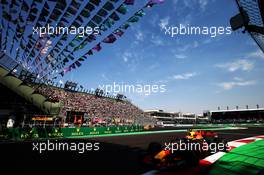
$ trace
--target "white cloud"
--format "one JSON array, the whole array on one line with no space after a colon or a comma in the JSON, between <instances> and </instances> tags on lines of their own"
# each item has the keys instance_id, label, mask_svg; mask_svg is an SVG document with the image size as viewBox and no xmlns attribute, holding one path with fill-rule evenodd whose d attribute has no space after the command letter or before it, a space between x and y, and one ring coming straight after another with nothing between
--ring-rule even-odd
<instances>
[{"instance_id":1,"label":"white cloud","mask_svg":"<svg viewBox=\"0 0 264 175\"><path fill-rule=\"evenodd\" d=\"M130 52L124 52L124 55L123 53L122 58L124 62L128 62L131 57L132 59L132 53Z\"/></svg>"},{"instance_id":2,"label":"white cloud","mask_svg":"<svg viewBox=\"0 0 264 175\"><path fill-rule=\"evenodd\" d=\"M197 73L195 72L191 72L193 73L187 73L174 75L172 78L172 79L177 80L187 80L197 75Z\"/></svg>"},{"instance_id":3,"label":"white cloud","mask_svg":"<svg viewBox=\"0 0 264 175\"><path fill-rule=\"evenodd\" d=\"M234 87L245 86L249 86L257 84L255 83L257 82L253 80L249 81L243 81L239 80L241 81L237 81L223 82L218 84L218 86L222 87L224 90L230 90L234 88Z\"/></svg>"},{"instance_id":4,"label":"white cloud","mask_svg":"<svg viewBox=\"0 0 264 175\"><path fill-rule=\"evenodd\" d=\"M151 42L157 46L163 46L164 45L164 41L158 36L152 35L151 38Z\"/></svg>"},{"instance_id":5,"label":"white cloud","mask_svg":"<svg viewBox=\"0 0 264 175\"><path fill-rule=\"evenodd\" d=\"M217 64L216 67L228 70L230 72L234 72L238 70L247 71L251 71L254 67L254 63L251 61L244 59L240 59L232 62L228 62L223 64Z\"/></svg>"},{"instance_id":6,"label":"white cloud","mask_svg":"<svg viewBox=\"0 0 264 175\"><path fill-rule=\"evenodd\" d=\"M193 20L193 16L192 13L188 13L190 14L185 15L179 19L179 23L182 24L182 25L188 27L186 26L191 24ZM178 14L178 16L181 16L181 14Z\"/></svg>"},{"instance_id":7,"label":"white cloud","mask_svg":"<svg viewBox=\"0 0 264 175\"><path fill-rule=\"evenodd\" d=\"M102 79L105 80L109 80L107 76L103 73L104 74L101 74Z\"/></svg>"},{"instance_id":8,"label":"white cloud","mask_svg":"<svg viewBox=\"0 0 264 175\"><path fill-rule=\"evenodd\" d=\"M155 64L150 65L148 69L151 70L153 70L159 67L160 65L157 63L153 63Z\"/></svg>"},{"instance_id":9,"label":"white cloud","mask_svg":"<svg viewBox=\"0 0 264 175\"><path fill-rule=\"evenodd\" d=\"M234 77L234 80L239 81L243 81L243 78L238 77Z\"/></svg>"},{"instance_id":10,"label":"white cloud","mask_svg":"<svg viewBox=\"0 0 264 175\"><path fill-rule=\"evenodd\" d=\"M176 4L180 1L178 0L173 0L172 3L173 1L173 5L178 5Z\"/></svg>"},{"instance_id":11,"label":"white cloud","mask_svg":"<svg viewBox=\"0 0 264 175\"><path fill-rule=\"evenodd\" d=\"M192 43L183 45L181 44L183 46L181 46L177 48L179 50L177 51L183 52L187 51L189 49L194 49L198 47L199 47L199 43L196 41L195 41Z\"/></svg>"},{"instance_id":12,"label":"white cloud","mask_svg":"<svg viewBox=\"0 0 264 175\"><path fill-rule=\"evenodd\" d=\"M156 27L158 23L159 17L159 16L157 13L152 15L150 20L148 20L152 27Z\"/></svg>"},{"instance_id":13,"label":"white cloud","mask_svg":"<svg viewBox=\"0 0 264 175\"><path fill-rule=\"evenodd\" d=\"M144 55L140 52L141 53L135 52L131 52L127 50L125 51L117 57L120 57L123 61L125 67L126 65L127 70L133 72L138 69L138 66L140 62L143 58L142 55Z\"/></svg>"},{"instance_id":14,"label":"white cloud","mask_svg":"<svg viewBox=\"0 0 264 175\"><path fill-rule=\"evenodd\" d=\"M210 38L205 40L201 43L205 44L208 44L212 42L212 39Z\"/></svg>"},{"instance_id":15,"label":"white cloud","mask_svg":"<svg viewBox=\"0 0 264 175\"><path fill-rule=\"evenodd\" d=\"M170 76L162 80L156 81L159 83L165 84L173 81L182 80L188 80L198 75L198 73L194 72L190 72L188 73L178 74Z\"/></svg>"},{"instance_id":16,"label":"white cloud","mask_svg":"<svg viewBox=\"0 0 264 175\"><path fill-rule=\"evenodd\" d=\"M194 41L193 44L193 48L197 48L199 45L197 41Z\"/></svg>"},{"instance_id":17,"label":"white cloud","mask_svg":"<svg viewBox=\"0 0 264 175\"><path fill-rule=\"evenodd\" d=\"M198 0L199 5L202 10L205 10L207 5L208 5L208 0Z\"/></svg>"},{"instance_id":18,"label":"white cloud","mask_svg":"<svg viewBox=\"0 0 264 175\"><path fill-rule=\"evenodd\" d=\"M183 3L185 7L192 9L194 9L198 6L199 9L203 11L206 10L207 5L208 7L209 1L209 0L187 0L183 0ZM176 0L175 1L175 3L174 3L174 0L173 2L175 5L176 2L176 5L178 1ZM210 1L210 2L214 2L216 0L210 0Z\"/></svg>"},{"instance_id":19,"label":"white cloud","mask_svg":"<svg viewBox=\"0 0 264 175\"><path fill-rule=\"evenodd\" d=\"M160 20L159 27L160 25L161 29L164 29L169 23L170 17L168 16Z\"/></svg>"},{"instance_id":20,"label":"white cloud","mask_svg":"<svg viewBox=\"0 0 264 175\"><path fill-rule=\"evenodd\" d=\"M264 54L261 50L257 50L257 51L249 53L247 56L247 58L257 58L264 59Z\"/></svg>"},{"instance_id":21,"label":"white cloud","mask_svg":"<svg viewBox=\"0 0 264 175\"><path fill-rule=\"evenodd\" d=\"M187 56L183 54L175 54L175 56L174 54L175 58L179 59L183 59L187 58Z\"/></svg>"},{"instance_id":22,"label":"white cloud","mask_svg":"<svg viewBox=\"0 0 264 175\"><path fill-rule=\"evenodd\" d=\"M140 41L144 41L144 37L143 33L139 30L138 30L135 35L136 39L136 40Z\"/></svg>"},{"instance_id":23,"label":"white cloud","mask_svg":"<svg viewBox=\"0 0 264 175\"><path fill-rule=\"evenodd\" d=\"M183 4L184 2L185 7L192 8L193 8L193 1L187 0L183 0Z\"/></svg>"}]
</instances>

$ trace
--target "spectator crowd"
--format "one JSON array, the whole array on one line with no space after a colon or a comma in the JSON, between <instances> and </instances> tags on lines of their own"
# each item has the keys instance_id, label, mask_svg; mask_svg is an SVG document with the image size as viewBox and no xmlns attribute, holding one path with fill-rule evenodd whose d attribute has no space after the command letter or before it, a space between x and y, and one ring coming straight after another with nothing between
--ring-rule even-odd
<instances>
[{"instance_id":1,"label":"spectator crowd","mask_svg":"<svg viewBox=\"0 0 264 175\"><path fill-rule=\"evenodd\" d=\"M87 114L91 118L101 118L110 119L108 118L120 119L120 121L127 122L135 124L153 124L154 122L152 118L145 115L143 111L129 101L125 100L119 100L111 98L98 96L91 94L83 92L69 91L62 88L58 88L56 87L43 85L37 88L35 92L39 93L46 97L50 101L55 102L59 101L63 103L63 107L60 114L65 116L67 112L82 112Z\"/></svg>"}]
</instances>

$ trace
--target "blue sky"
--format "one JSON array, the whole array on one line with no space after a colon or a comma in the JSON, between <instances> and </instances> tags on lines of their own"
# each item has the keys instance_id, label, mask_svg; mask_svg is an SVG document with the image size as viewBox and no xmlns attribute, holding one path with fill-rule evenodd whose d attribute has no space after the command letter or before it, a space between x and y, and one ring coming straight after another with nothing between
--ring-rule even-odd
<instances>
[{"instance_id":1,"label":"blue sky","mask_svg":"<svg viewBox=\"0 0 264 175\"><path fill-rule=\"evenodd\" d=\"M67 79L75 81L87 88L95 88L101 85L116 83L150 85L157 84L166 84L166 92L148 95L133 93L126 94L135 104L143 109L161 109L169 111L177 111L201 113L203 110L210 109L214 110L219 106L225 109L227 105L232 109L237 105L243 107L247 105L254 107L258 104L262 107L264 96L263 89L264 85L263 76L264 56L249 35L238 32L234 32L230 35L224 35L213 38L209 36L181 36L171 37L165 34L161 26L178 26L181 24L188 24L192 26L205 26L209 27L214 26L229 26L229 21L231 17L238 13L237 7L235 1L225 0L218 1L214 0L168 0L162 4L154 7L146 11L146 15L141 20L126 31L125 35L116 41L115 44L104 45L103 50L91 57L78 69L73 71L65 76L62 80L66 81ZM135 7L142 7L142 2L136 1Z\"/></svg>"}]
</instances>

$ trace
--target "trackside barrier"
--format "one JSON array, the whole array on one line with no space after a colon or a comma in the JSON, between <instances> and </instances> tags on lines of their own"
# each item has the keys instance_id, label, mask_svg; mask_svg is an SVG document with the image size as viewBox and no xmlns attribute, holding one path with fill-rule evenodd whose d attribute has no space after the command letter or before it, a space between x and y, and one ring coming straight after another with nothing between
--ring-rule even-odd
<instances>
[{"instance_id":1,"label":"trackside barrier","mask_svg":"<svg viewBox=\"0 0 264 175\"><path fill-rule=\"evenodd\" d=\"M63 134L63 137L81 136L95 135L110 134L122 133L135 132L143 131L144 130L143 126L139 126L135 125L133 126L120 126L102 127L94 127L90 128L86 127L76 128L62 128L60 129L62 134Z\"/></svg>"},{"instance_id":2,"label":"trackside barrier","mask_svg":"<svg viewBox=\"0 0 264 175\"><path fill-rule=\"evenodd\" d=\"M7 139L18 140L35 139L42 138L46 139L47 138L62 138L78 136L85 136L102 135L113 134L135 132L139 132L144 130L144 127L139 125L134 125L130 126L120 126L98 127L91 127L69 128L29 128L25 129L21 128L12 128L6 129L1 132L0 133L0 139L7 140Z\"/></svg>"}]
</instances>

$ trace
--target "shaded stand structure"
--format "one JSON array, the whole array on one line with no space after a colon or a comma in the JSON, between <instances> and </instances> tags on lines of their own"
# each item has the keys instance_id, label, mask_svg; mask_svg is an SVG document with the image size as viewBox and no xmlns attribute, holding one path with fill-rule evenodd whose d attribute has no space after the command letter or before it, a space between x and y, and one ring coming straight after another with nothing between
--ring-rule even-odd
<instances>
[{"instance_id":1,"label":"shaded stand structure","mask_svg":"<svg viewBox=\"0 0 264 175\"><path fill-rule=\"evenodd\" d=\"M243 33L248 32L260 48L264 54L264 0L256 0L252 1L242 0L236 0L237 5L238 5L239 12L240 13L230 19L230 23L233 30L235 31L241 29L243 29Z\"/></svg>"}]
</instances>

